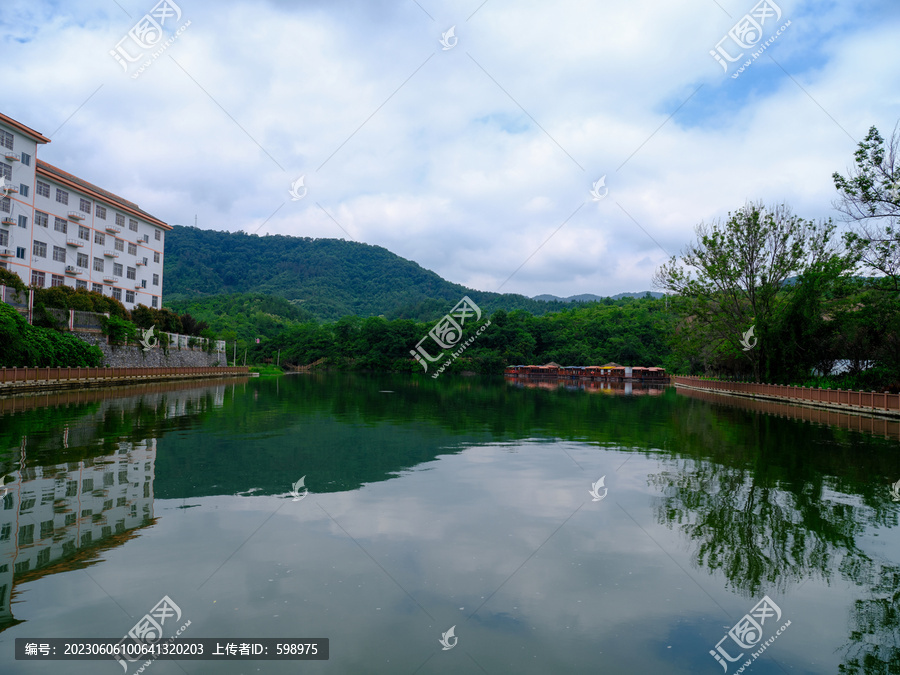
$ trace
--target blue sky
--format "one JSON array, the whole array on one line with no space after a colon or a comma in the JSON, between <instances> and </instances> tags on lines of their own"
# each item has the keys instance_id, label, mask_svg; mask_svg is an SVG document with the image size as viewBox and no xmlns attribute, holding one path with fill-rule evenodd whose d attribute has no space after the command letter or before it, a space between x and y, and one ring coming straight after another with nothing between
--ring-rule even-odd
<instances>
[{"instance_id":1,"label":"blue sky","mask_svg":"<svg viewBox=\"0 0 900 675\"><path fill-rule=\"evenodd\" d=\"M135 78L109 54L118 45L133 57L142 50L127 34L157 3L134 0L89 0L72 3L6 0L1 18L5 99L0 110L52 138L40 157L131 200L164 221L212 229L348 239L379 245L468 287L536 295L608 294L649 289L655 267L690 241L696 223L722 217L751 199L790 204L798 215L812 219L836 217L831 173L849 168L856 144L873 124L887 137L900 117L900 60L895 58L900 15L898 2L781 2L765 7L760 45L790 23L736 80L709 53L746 14L760 13L758 4L741 0L688 0L676 3L444 1L177 2L163 23L164 41L188 24L155 61L146 49L149 66ZM605 174L608 192L600 202L591 198L591 185ZM301 175L307 192L295 201L288 190ZM452 25L457 40L449 50L439 40Z\"/></svg>"}]
</instances>

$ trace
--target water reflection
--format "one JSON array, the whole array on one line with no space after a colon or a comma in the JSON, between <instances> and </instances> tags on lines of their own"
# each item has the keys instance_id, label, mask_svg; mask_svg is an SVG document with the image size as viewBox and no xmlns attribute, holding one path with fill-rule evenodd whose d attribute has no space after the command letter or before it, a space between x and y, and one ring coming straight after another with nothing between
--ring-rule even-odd
<instances>
[{"instance_id":1,"label":"water reflection","mask_svg":"<svg viewBox=\"0 0 900 675\"><path fill-rule=\"evenodd\" d=\"M558 624L578 626L566 644L583 664L591 662L597 639L612 653L619 638L607 632L623 608L658 641L684 630L693 649L672 672L718 672L707 651L721 635L722 617L705 617L707 597L672 588L682 569L657 582L657 567L642 562L667 535L676 543L664 550L700 583L742 599L743 612L764 594L791 597L790 616L816 616L799 598L805 583L822 590L846 584L854 594L828 596L840 607L828 626L852 624L840 652L842 673L881 673L900 660L896 606L900 593L896 534L898 510L887 489L900 475L897 445L891 426L871 427L878 436L809 417L807 422L766 413L753 401L713 399L656 387L593 389L510 385L500 378L415 378L316 374L275 379L143 389L67 400L0 402L0 470L10 476L0 515L0 580L3 630L18 623L10 607L17 584L100 562L115 548L139 549L148 541L179 553L165 579L197 569L194 585L176 591L209 635L240 634L239 620L279 634L273 615L290 611L332 627L334 637L350 625L361 634L385 620L398 635L408 633L419 602L435 615L447 602L474 610L585 500L591 483L606 474L610 493L595 512L578 513L496 599L470 621L460 647L498 639L515 655L539 627L547 655ZM653 605L657 596L678 596L700 619L680 625ZM255 547L237 554L209 583L210 597L196 595L196 586L252 534ZM293 509L278 510L301 475L310 494ZM209 607L217 596L246 612L230 620ZM133 602L139 611L171 591L166 585ZM362 592L370 595L372 617L355 617ZM182 529L177 534L147 527L167 519ZM410 592L404 596L371 561L375 560ZM305 569L306 582L287 580L294 563ZM284 603L307 603L316 610L272 609ZM372 649L388 637L380 633L360 641ZM339 591L350 578L361 591ZM257 527L276 510L271 529ZM269 593L267 583L282 583L280 593ZM392 614L383 599L396 593ZM644 633L630 632L637 650Z\"/></svg>"}]
</instances>

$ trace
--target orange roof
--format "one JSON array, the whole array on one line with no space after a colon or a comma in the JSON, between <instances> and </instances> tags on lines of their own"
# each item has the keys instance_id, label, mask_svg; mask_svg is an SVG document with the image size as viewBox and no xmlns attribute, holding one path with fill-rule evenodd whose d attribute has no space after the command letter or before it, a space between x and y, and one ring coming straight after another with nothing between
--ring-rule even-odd
<instances>
[{"instance_id":1,"label":"orange roof","mask_svg":"<svg viewBox=\"0 0 900 675\"><path fill-rule=\"evenodd\" d=\"M0 121L14 128L22 134L27 136L38 143L45 144L51 142L50 139L44 136L38 132L17 121L2 113L0 113Z\"/></svg>"},{"instance_id":2,"label":"orange roof","mask_svg":"<svg viewBox=\"0 0 900 675\"><path fill-rule=\"evenodd\" d=\"M138 205L79 178L41 160L37 160L37 174L45 176L105 201L114 203L123 210L140 217L166 230L172 230L171 226L142 210Z\"/></svg>"}]
</instances>

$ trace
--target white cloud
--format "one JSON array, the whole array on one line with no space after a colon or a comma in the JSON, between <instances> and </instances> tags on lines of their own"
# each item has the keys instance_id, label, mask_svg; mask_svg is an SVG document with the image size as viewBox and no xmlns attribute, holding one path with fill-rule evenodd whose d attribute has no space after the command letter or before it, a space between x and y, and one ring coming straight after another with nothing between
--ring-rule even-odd
<instances>
[{"instance_id":1,"label":"white cloud","mask_svg":"<svg viewBox=\"0 0 900 675\"><path fill-rule=\"evenodd\" d=\"M831 173L850 165L855 144L872 124L888 134L900 116L897 96L900 64L889 58L900 19L898 9L886 1L854 17L829 3L782 3L783 19L793 23L737 81L725 76L708 52L752 3L695 1L664 6L648 1L616 6L495 2L463 8L445 3L414 3L234 3L180 2L189 27L136 81L128 78L108 52L153 3L125 3L89 2L73 7L24 0L12 2L7 15L20 17L16 24L3 23L7 101L2 111L54 138L39 156L121 195L170 223L198 224L205 228L348 238L317 203L358 241L384 246L457 283L492 291L541 246L502 289L509 292L571 294L646 290L655 265L687 244L695 224L737 209L747 198L789 202L806 218L833 216ZM602 203L590 200L590 184L606 173L610 193ZM306 175L307 198L292 202L287 190L299 175ZM455 24L458 46L444 52L437 40ZM581 204L585 205L547 243L542 243Z\"/></svg>"}]
</instances>

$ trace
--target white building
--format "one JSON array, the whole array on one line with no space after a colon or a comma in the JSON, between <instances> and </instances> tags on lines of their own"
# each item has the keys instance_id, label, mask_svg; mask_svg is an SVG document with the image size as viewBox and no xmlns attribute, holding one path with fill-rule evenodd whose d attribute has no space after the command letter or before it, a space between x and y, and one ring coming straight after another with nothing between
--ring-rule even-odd
<instances>
[{"instance_id":1,"label":"white building","mask_svg":"<svg viewBox=\"0 0 900 675\"><path fill-rule=\"evenodd\" d=\"M130 310L139 304L161 308L165 233L172 227L140 209L137 205L36 158L38 146L51 141L38 132L0 113L0 266L16 273L28 285L43 287L64 285L96 291L119 300Z\"/></svg>"}]
</instances>

